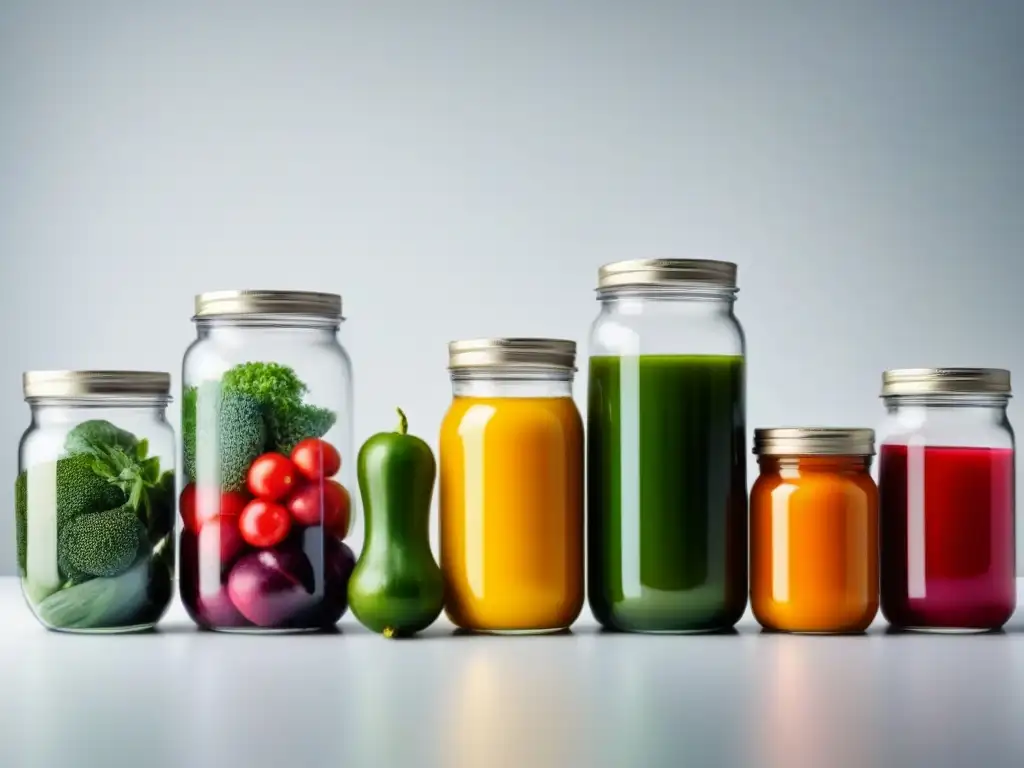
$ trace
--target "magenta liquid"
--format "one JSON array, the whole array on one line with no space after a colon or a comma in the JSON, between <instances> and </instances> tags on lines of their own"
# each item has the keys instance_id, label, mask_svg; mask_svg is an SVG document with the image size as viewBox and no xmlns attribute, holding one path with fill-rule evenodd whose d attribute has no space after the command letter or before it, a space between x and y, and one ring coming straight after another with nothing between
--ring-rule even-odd
<instances>
[{"instance_id":1,"label":"magenta liquid","mask_svg":"<svg viewBox=\"0 0 1024 768\"><path fill-rule=\"evenodd\" d=\"M909 447L902 445L882 445L880 456L881 611L895 627L927 629L997 629L1009 619L1015 609L1014 452L1010 449L954 447Z\"/></svg>"}]
</instances>

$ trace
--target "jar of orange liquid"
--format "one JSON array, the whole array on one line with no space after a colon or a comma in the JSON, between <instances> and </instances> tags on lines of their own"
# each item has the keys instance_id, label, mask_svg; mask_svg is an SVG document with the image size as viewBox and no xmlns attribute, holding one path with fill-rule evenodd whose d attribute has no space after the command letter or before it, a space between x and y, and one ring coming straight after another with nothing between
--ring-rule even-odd
<instances>
[{"instance_id":1,"label":"jar of orange liquid","mask_svg":"<svg viewBox=\"0 0 1024 768\"><path fill-rule=\"evenodd\" d=\"M869 472L874 449L874 432L868 429L778 428L755 430L754 453L758 455L761 473L751 492L751 602L755 617L766 629L795 632L828 633L860 632L869 627L878 609L878 489Z\"/></svg>"},{"instance_id":2,"label":"jar of orange liquid","mask_svg":"<svg viewBox=\"0 0 1024 768\"><path fill-rule=\"evenodd\" d=\"M440 560L446 587L446 612L453 623L466 630L496 632L552 632L569 627L580 613L584 597L583 566L583 489L582 420L571 396L576 350L574 341L511 338L451 342L449 346L449 365L453 386L453 401L442 423L440 442Z\"/></svg>"}]
</instances>

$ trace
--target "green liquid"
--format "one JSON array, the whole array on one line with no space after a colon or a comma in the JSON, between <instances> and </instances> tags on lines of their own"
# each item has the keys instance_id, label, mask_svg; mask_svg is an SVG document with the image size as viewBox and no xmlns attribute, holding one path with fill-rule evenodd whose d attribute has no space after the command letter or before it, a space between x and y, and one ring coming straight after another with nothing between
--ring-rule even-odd
<instances>
[{"instance_id":1,"label":"green liquid","mask_svg":"<svg viewBox=\"0 0 1024 768\"><path fill-rule=\"evenodd\" d=\"M588 599L596 619L607 628L631 631L668 632L706 631L731 627L745 611L747 596L747 512L743 357L720 356L643 356L635 357L593 357L590 361L588 430Z\"/></svg>"}]
</instances>

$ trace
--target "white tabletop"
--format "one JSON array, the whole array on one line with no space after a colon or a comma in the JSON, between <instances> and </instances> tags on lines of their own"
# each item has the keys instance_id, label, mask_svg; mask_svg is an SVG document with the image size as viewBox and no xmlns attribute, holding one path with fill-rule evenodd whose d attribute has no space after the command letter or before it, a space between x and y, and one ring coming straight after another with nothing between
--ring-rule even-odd
<instances>
[{"instance_id":1,"label":"white tabletop","mask_svg":"<svg viewBox=\"0 0 1024 768\"><path fill-rule=\"evenodd\" d=\"M567 635L522 637L454 636L450 624L439 623L417 640L384 640L343 619L339 634L254 637L197 632L177 604L156 633L119 636L76 636L44 631L24 606L15 578L0 579L0 671L0 767L165 766L402 766L700 766L733 765L841 767L934 765L1019 766L1024 763L1024 610L1003 633L977 636L887 635L881 624L861 638L765 635L747 618L733 635L643 636L603 633L586 618Z\"/></svg>"}]
</instances>

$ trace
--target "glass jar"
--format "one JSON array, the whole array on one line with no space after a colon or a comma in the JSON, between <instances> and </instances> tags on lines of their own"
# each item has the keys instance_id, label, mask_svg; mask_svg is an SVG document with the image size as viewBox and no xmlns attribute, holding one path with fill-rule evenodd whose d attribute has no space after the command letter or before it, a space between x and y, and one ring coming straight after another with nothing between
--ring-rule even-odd
<instances>
[{"instance_id":1,"label":"glass jar","mask_svg":"<svg viewBox=\"0 0 1024 768\"><path fill-rule=\"evenodd\" d=\"M23 378L24 394L33 418L21 441L15 495L17 558L24 598L37 618L48 629L87 633L131 632L152 628L163 615L172 598L174 565L175 440L164 413L169 400L170 377L167 373L102 371L27 372Z\"/></svg>"},{"instance_id":2,"label":"glass jar","mask_svg":"<svg viewBox=\"0 0 1024 768\"><path fill-rule=\"evenodd\" d=\"M440 562L445 581L447 615L454 624L466 630L497 632L539 632L566 629L578 616L583 604L583 423L571 395L576 350L574 342L544 339L491 339L454 342L448 346L454 399L442 422L440 441Z\"/></svg>"},{"instance_id":3,"label":"glass jar","mask_svg":"<svg viewBox=\"0 0 1024 768\"><path fill-rule=\"evenodd\" d=\"M230 291L204 294L196 298L197 337L184 356L182 412L183 490L178 504L182 520L180 586L182 600L190 616L202 628L240 632L305 631L333 626L347 609L347 584L356 560L347 540L355 519L354 455L352 451L352 373L350 361L337 336L342 319L340 295L281 291Z\"/></svg>"},{"instance_id":4,"label":"glass jar","mask_svg":"<svg viewBox=\"0 0 1024 768\"><path fill-rule=\"evenodd\" d=\"M619 630L657 632L711 631L731 627L744 613L747 596L747 516L744 388L744 335L732 308L737 290L734 263L690 260L623 261L600 268L598 293L602 308L591 332L588 421L588 597L594 616L605 627Z\"/></svg>"},{"instance_id":5,"label":"glass jar","mask_svg":"<svg viewBox=\"0 0 1024 768\"><path fill-rule=\"evenodd\" d=\"M888 413L880 431L879 483L881 510L881 610L895 628L940 631L982 631L1000 628L1011 616L1016 604L1015 565L1015 514L1014 435L1005 411L1011 393L1009 372L1001 369L904 369L884 373L882 395Z\"/></svg>"},{"instance_id":6,"label":"glass jar","mask_svg":"<svg viewBox=\"0 0 1024 768\"><path fill-rule=\"evenodd\" d=\"M878 610L878 489L869 472L874 449L874 432L869 429L777 428L754 430L754 452L759 458L760 474L753 487L750 500L751 570L751 604L756 619L766 629L793 632L824 633L862 632L871 624Z\"/></svg>"}]
</instances>

